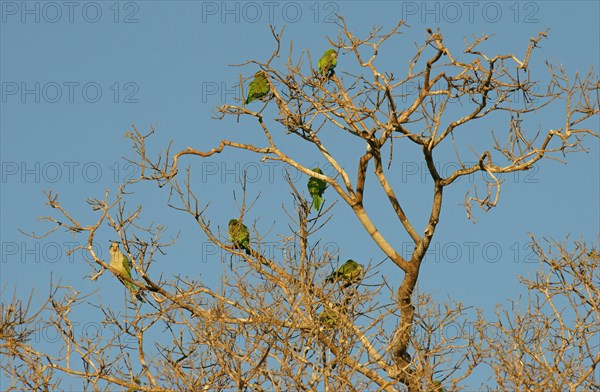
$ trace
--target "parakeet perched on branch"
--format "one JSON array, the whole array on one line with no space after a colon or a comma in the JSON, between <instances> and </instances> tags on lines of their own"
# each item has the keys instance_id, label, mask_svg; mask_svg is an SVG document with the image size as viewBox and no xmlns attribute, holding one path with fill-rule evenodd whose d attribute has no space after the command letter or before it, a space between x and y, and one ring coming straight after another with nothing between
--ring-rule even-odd
<instances>
[{"instance_id":1,"label":"parakeet perched on branch","mask_svg":"<svg viewBox=\"0 0 600 392\"><path fill-rule=\"evenodd\" d=\"M327 308L320 313L319 317L319 321L329 327L330 327L334 326L337 322L338 316L333 309Z\"/></svg>"},{"instance_id":2,"label":"parakeet perched on branch","mask_svg":"<svg viewBox=\"0 0 600 392\"><path fill-rule=\"evenodd\" d=\"M350 259L337 269L338 270L329 275L326 281L330 283L336 281L341 281L345 282L345 286L348 286L356 282L362 278L363 272L363 266L355 261Z\"/></svg>"},{"instance_id":3,"label":"parakeet perched on branch","mask_svg":"<svg viewBox=\"0 0 600 392\"><path fill-rule=\"evenodd\" d=\"M330 49L325 51L323 55L318 61L318 68L320 74L329 78L334 75L334 69L337 64L337 53L335 49Z\"/></svg>"},{"instance_id":4,"label":"parakeet perched on branch","mask_svg":"<svg viewBox=\"0 0 600 392\"><path fill-rule=\"evenodd\" d=\"M254 100L264 98L270 92L270 87L265 74L264 71L259 71L255 73L253 81L249 85L248 96L244 104L248 104Z\"/></svg>"},{"instance_id":5,"label":"parakeet perched on branch","mask_svg":"<svg viewBox=\"0 0 600 392\"><path fill-rule=\"evenodd\" d=\"M322 203L323 199L322 197L327 186L326 182L315 177L310 177L307 184L307 187L312 198L312 207L317 211L319 211ZM312 171L319 174L323 174L322 170L318 168L313 168Z\"/></svg>"},{"instance_id":6,"label":"parakeet perched on branch","mask_svg":"<svg viewBox=\"0 0 600 392\"><path fill-rule=\"evenodd\" d=\"M123 279L122 276L132 279L131 270L132 264L128 257L120 251L118 242L112 242L109 253L110 253L110 266L117 270L120 275L116 275L123 285L125 285L129 289L131 294L144 303L144 299L138 291L135 285Z\"/></svg>"},{"instance_id":7,"label":"parakeet perched on branch","mask_svg":"<svg viewBox=\"0 0 600 392\"><path fill-rule=\"evenodd\" d=\"M249 256L251 254L249 236L249 231L246 225L243 224L236 219L230 219L228 226L228 233L230 238L233 243L235 248L240 249L244 249Z\"/></svg>"}]
</instances>

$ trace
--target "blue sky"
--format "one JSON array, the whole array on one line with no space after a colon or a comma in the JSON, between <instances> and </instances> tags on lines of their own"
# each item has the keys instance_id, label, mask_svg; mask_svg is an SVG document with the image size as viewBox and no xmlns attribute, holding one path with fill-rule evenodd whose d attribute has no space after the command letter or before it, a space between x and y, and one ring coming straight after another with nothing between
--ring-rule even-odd
<instances>
[{"instance_id":1,"label":"blue sky","mask_svg":"<svg viewBox=\"0 0 600 392\"><path fill-rule=\"evenodd\" d=\"M261 132L252 121L213 120L215 106L231 102L240 95L235 86L241 73L251 75L256 68L230 67L250 59L266 60L274 47L268 23L285 28L282 48L286 55L292 40L295 56L307 48L315 60L328 46L326 36L337 37L338 27L330 15L341 13L354 33L363 37L375 24L389 30L402 17L410 27L401 28L402 35L383 48L379 69L403 75L416 44L423 40L426 27L440 27L447 44L458 51L471 36L494 34L485 47L490 54L512 52L522 58L530 37L549 28L549 37L532 56L532 74L545 78L544 60L564 66L569 73L586 73L592 65L597 74L599 63L599 2L587 1L463 2L395 2L391 1L299 2L211 2L189 1L74 2L1 1L0 76L2 87L0 118L2 260L0 266L3 299L15 293L24 298L34 289L34 299L41 300L48 293L50 278L87 293L106 286L91 297L108 302L123 295L117 282L105 275L94 283L85 278L90 269L79 253L67 257L64 251L85 241L60 231L40 241L23 235L18 230L42 232L48 227L36 219L49 213L42 191L58 191L62 204L84 223L93 218L84 199L103 196L106 189L116 190L119 183L138 172L122 158L134 156L123 135L133 124L140 130L158 127L151 147L157 151L173 138L175 150L190 146L207 151L222 138L257 140ZM590 138L584 144L590 152L567 156L568 164L545 160L531 172L506 177L499 206L487 214L477 211L477 224L467 221L464 208L459 205L470 184L463 180L446 190L442 217L421 275L419 289L443 300L448 297L487 310L523 293L516 276L533 273L538 266L527 247L529 232L543 238L597 240L599 225L599 140ZM256 174L248 186L249 196L261 195L251 214L259 229L286 231L283 206L292 206L282 164L261 167L259 157L230 151L205 161L186 159L196 172L197 190L211 205L208 211L211 222L223 226L235 212L233 193L240 194L240 174L245 169ZM168 274L202 275L202 279L216 281L224 269L217 256L206 251L206 240L189 218L166 207L167 192L148 184L138 187L128 204L145 203L144 220L168 225L168 236L181 232L181 239L156 265L158 271ZM390 175L402 191L408 213L422 231L431 188L413 146L395 144L398 161ZM322 233L324 241L339 249L340 261L348 258L375 263L384 258L343 202L334 207L336 217ZM365 204L383 233L401 249L408 238L393 219L378 189ZM562 105L529 118L530 125L541 130L563 127L563 109ZM346 137L333 148L347 163L356 147ZM390 262L382 264L375 276L402 277ZM282 139L282 147L299 157L298 142ZM506 125L486 121L479 124L481 134ZM101 245L116 237L105 227L98 236ZM308 164L321 162L316 154L306 154L301 160ZM466 144L486 142L477 134L463 139ZM96 320L91 310L78 314L79 320ZM326 193L327 204L337 200L332 191ZM599 130L597 117L586 126ZM341 55L338 70L347 68ZM276 241L275 231L266 240Z\"/></svg>"}]
</instances>

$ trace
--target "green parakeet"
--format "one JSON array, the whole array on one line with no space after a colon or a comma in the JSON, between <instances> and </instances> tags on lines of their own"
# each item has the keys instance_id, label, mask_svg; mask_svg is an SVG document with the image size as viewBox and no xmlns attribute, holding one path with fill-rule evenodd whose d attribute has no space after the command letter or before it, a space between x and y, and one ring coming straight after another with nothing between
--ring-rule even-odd
<instances>
[{"instance_id":1,"label":"green parakeet","mask_svg":"<svg viewBox=\"0 0 600 392\"><path fill-rule=\"evenodd\" d=\"M244 104L248 104L254 100L264 98L270 92L270 87L264 72L263 71L259 71L255 73L253 81L249 85L248 96Z\"/></svg>"},{"instance_id":2,"label":"green parakeet","mask_svg":"<svg viewBox=\"0 0 600 392\"><path fill-rule=\"evenodd\" d=\"M132 278L131 271L132 264L128 257L120 251L118 242L113 242L110 247L110 266L114 268L123 276L130 278ZM136 286L129 282L121 278L121 276L117 275L118 279L128 288L133 296L142 301L144 301L141 295L137 290Z\"/></svg>"},{"instance_id":3,"label":"green parakeet","mask_svg":"<svg viewBox=\"0 0 600 392\"><path fill-rule=\"evenodd\" d=\"M320 313L319 317L319 321L324 324L330 327L335 325L337 320L337 315L333 309L325 309Z\"/></svg>"},{"instance_id":4,"label":"green parakeet","mask_svg":"<svg viewBox=\"0 0 600 392\"><path fill-rule=\"evenodd\" d=\"M442 383L438 380L434 380L433 382L434 386L435 387L434 392L446 392L446 390L442 387Z\"/></svg>"},{"instance_id":5,"label":"green parakeet","mask_svg":"<svg viewBox=\"0 0 600 392\"><path fill-rule=\"evenodd\" d=\"M312 198L312 207L317 211L319 211L322 203L323 199L322 197L327 186L326 182L314 177L310 177L307 184L307 187ZM322 170L318 168L313 168L312 171L319 174L323 174Z\"/></svg>"},{"instance_id":6,"label":"green parakeet","mask_svg":"<svg viewBox=\"0 0 600 392\"><path fill-rule=\"evenodd\" d=\"M329 275L326 281L330 283L337 280L341 280L345 282L345 286L347 286L358 281L362 277L363 273L363 266L355 261L350 259L337 269L338 270Z\"/></svg>"},{"instance_id":7,"label":"green parakeet","mask_svg":"<svg viewBox=\"0 0 600 392\"><path fill-rule=\"evenodd\" d=\"M318 65L319 73L324 76L329 77L333 76L334 72L334 68L336 67L337 63L337 53L335 49L330 49L325 51L323 55L318 61Z\"/></svg>"},{"instance_id":8,"label":"green parakeet","mask_svg":"<svg viewBox=\"0 0 600 392\"><path fill-rule=\"evenodd\" d=\"M228 226L228 233L230 238L234 245L238 249L244 249L249 256L251 254L249 236L249 231L246 225L243 224L236 219L230 219Z\"/></svg>"}]
</instances>

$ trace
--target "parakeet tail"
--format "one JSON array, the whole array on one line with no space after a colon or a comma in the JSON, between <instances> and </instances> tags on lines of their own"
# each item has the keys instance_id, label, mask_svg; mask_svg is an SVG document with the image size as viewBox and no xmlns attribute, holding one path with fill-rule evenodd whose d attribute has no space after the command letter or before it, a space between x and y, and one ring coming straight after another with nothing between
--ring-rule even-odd
<instances>
[{"instance_id":1,"label":"parakeet tail","mask_svg":"<svg viewBox=\"0 0 600 392\"><path fill-rule=\"evenodd\" d=\"M119 280L126 288L130 290L130 292L135 293L136 291L136 286L131 283L123 279L119 276L117 276Z\"/></svg>"},{"instance_id":2,"label":"parakeet tail","mask_svg":"<svg viewBox=\"0 0 600 392\"><path fill-rule=\"evenodd\" d=\"M317 195L316 194L313 198L312 205L316 211L319 211L322 203L322 197Z\"/></svg>"},{"instance_id":3,"label":"parakeet tail","mask_svg":"<svg viewBox=\"0 0 600 392\"><path fill-rule=\"evenodd\" d=\"M126 281L119 278L120 281L129 289L131 296L142 302L146 302L142 294L137 288L136 286L131 283Z\"/></svg>"},{"instance_id":4,"label":"parakeet tail","mask_svg":"<svg viewBox=\"0 0 600 392\"><path fill-rule=\"evenodd\" d=\"M124 282L127 286L131 292L135 293L137 289L136 286L129 282Z\"/></svg>"}]
</instances>

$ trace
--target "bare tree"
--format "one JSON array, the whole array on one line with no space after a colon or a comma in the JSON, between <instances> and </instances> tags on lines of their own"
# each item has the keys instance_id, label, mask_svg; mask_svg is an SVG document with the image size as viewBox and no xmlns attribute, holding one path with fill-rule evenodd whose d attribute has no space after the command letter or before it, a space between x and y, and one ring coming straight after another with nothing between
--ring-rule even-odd
<instances>
[{"instance_id":1,"label":"bare tree","mask_svg":"<svg viewBox=\"0 0 600 392\"><path fill-rule=\"evenodd\" d=\"M262 69L269 83L269 93L261 103L224 105L218 109L218 119L247 117L255 120L263 141L250 144L227 139L208 151L190 147L172 154L170 145L157 158L150 155L147 144L155 130L143 134L134 127L127 135L132 140L141 177L124 185L114 196L107 193L103 200L87 200L99 218L86 226L70 215L51 192L47 203L59 216L44 218L59 227L87 238L91 280L106 272L119 273L94 253L95 233L107 225L117 234L138 278L121 277L147 296L148 306L128 297L128 314L115 313L108 305L97 305L104 315L103 324L116 328L114 337L98 339L73 334L68 313L86 299L74 288L55 285L41 316L19 316L28 329L33 318L61 332L65 349L56 355L42 354L13 331L18 300L3 308L2 352L9 360L1 367L16 385L29 387L18 375L23 366L46 388L55 387L60 373L82 378L89 389L111 389L118 385L131 390L386 390L460 390L476 366L493 366L499 391L513 390L520 385L577 389L586 386L598 388L592 372L600 359L592 337L598 336L597 274L597 246L583 256L567 251L566 245L559 247L560 259L549 259L535 242L541 262L552 268L533 281L524 281L530 290L544 296L545 303L532 293L525 312L498 312L497 336L491 337L480 318L477 332L452 339L433 339L446 323L466 324L465 308L461 303L435 304L429 296L415 293L421 265L440 221L444 189L462 177L480 173L480 183L464 196L467 216L472 219L472 205L487 211L498 204L502 182L499 174L529 170L541 159L559 159L569 153L585 150L584 137L599 135L584 124L600 111L598 100L599 82L592 70L582 76L548 65L547 83L532 81L530 61L545 31L530 39L522 57L512 53L488 55L479 48L489 35L466 41L463 53L452 53L440 31L429 30L402 77L378 68L377 61L381 45L392 42L404 26L402 21L387 33L375 28L366 38L356 37L340 17L340 36L329 44L360 73L340 72L325 77L312 67L316 60L306 51L294 59L291 52L280 65L282 32L272 30L276 48L269 59L241 64L245 75ZM310 202L288 177L294 208L287 211L291 230L281 239L281 258L266 254L261 233L251 224L251 250L248 254L232 245L225 230L211 224L209 210L192 188L192 167L180 173L180 160L185 156L207 158L229 149L250 151L264 161L277 161L323 181L355 215L388 262L396 264L399 273L373 285L328 283L325 274L336 255L318 251L318 233L334 215L329 207L312 217ZM130 212L124 206L128 190L147 180L170 190L169 206L189 215L208 239L226 253L233 268L228 268L218 289L192 278L155 276L151 270L157 254L173 243L162 242L163 227L141 225L142 207ZM393 141L419 149L433 183L430 212L425 216L409 217L390 177L394 166ZM370 175L381 188L414 247L409 258L404 258L378 229L365 200L366 180ZM559 102L567 104L562 125L542 131L532 131L525 119L529 115ZM492 115L505 121L491 132L488 146L467 150L463 130ZM365 148L365 152L354 158L352 175L322 140L323 131L343 142ZM449 145L460 167L445 177L437 171L434 150ZM318 151L334 172L320 175L304 164L298 149ZM251 209L245 186L238 218L242 223ZM276 141L283 137L297 138L295 151L283 151ZM567 297L568 318L559 310L557 296ZM532 340L522 335L529 330L546 332ZM151 340L151 332L158 329L169 338ZM277 118L265 117L273 105L277 110ZM414 94L407 93L407 86L418 86ZM366 275L377 269L377 265L368 265Z\"/></svg>"},{"instance_id":2,"label":"bare tree","mask_svg":"<svg viewBox=\"0 0 600 392\"><path fill-rule=\"evenodd\" d=\"M600 383L592 374L600 361L600 285L600 256L597 245L589 248L583 241L575 241L573 248L568 243L550 242L548 251L544 251L539 241L533 239L532 247L540 261L541 268L533 278L522 277L521 282L528 288L528 297L523 304L514 303L510 310L497 309L497 322L492 323L480 321L478 329L485 347L489 350L485 360L494 370L494 377L499 390L556 390L573 391L584 390L595 391L600 390Z\"/></svg>"}]
</instances>

